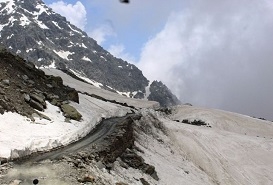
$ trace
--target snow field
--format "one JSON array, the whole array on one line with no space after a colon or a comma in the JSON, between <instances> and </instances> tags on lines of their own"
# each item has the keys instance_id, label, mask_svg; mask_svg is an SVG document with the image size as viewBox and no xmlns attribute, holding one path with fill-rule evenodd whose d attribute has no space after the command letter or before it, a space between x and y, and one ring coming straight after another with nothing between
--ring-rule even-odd
<instances>
[{"instance_id":1,"label":"snow field","mask_svg":"<svg viewBox=\"0 0 273 185\"><path fill-rule=\"evenodd\" d=\"M129 108L95 99L86 95L79 94L80 102L79 104L73 102L69 103L76 108L83 116L82 120L79 122L73 120L69 123L65 122L65 118L62 114L58 107L54 106L47 102L47 109L41 113L49 117L52 121L36 118L34 123L27 118L15 113L7 112L0 116L1 121L0 124L0 157L7 158L14 158L19 157L20 153L26 151L26 154L38 151L46 151L59 146L66 145L87 135L94 126L101 121L102 117L107 118L115 116L123 116L132 111Z\"/></svg>"},{"instance_id":2,"label":"snow field","mask_svg":"<svg viewBox=\"0 0 273 185\"><path fill-rule=\"evenodd\" d=\"M171 117L171 119L181 121L184 119L194 120L194 119L204 121L212 126L212 128L190 125L172 121L165 121L167 127L173 135L171 137L172 142L176 144L184 154L184 157L192 162L201 169L212 179L214 183L225 184L266 185L273 184L273 162L272 158L273 154L273 142L272 138L273 132L273 122L265 121L234 113L217 110L193 107L189 106L178 106L175 113Z\"/></svg>"}]
</instances>

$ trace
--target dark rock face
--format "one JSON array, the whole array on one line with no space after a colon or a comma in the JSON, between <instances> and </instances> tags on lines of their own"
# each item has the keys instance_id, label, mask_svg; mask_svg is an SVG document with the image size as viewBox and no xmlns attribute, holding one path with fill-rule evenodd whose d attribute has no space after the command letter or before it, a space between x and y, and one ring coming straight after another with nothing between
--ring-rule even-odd
<instances>
[{"instance_id":1,"label":"dark rock face","mask_svg":"<svg viewBox=\"0 0 273 185\"><path fill-rule=\"evenodd\" d=\"M79 102L78 95L76 90L66 86L62 84L61 78L49 76L44 74L44 72L38 69L33 65L27 62L23 59L10 53L3 49L0 52L0 79L5 79L0 82L0 113L2 114L6 111L16 112L22 115L27 116L31 118L33 113L35 113L35 110L43 111L46 107L46 100L60 107L62 102L69 100Z\"/></svg>"},{"instance_id":2,"label":"dark rock face","mask_svg":"<svg viewBox=\"0 0 273 185\"><path fill-rule=\"evenodd\" d=\"M113 91L130 92L130 97L137 98L144 98L145 93L145 87L147 87L149 82L143 75L141 71L134 65L115 57L98 45L96 41L88 36L87 34L67 21L64 17L54 12L49 8L40 0L13 0L15 1L0 3L0 42L12 52L19 55L28 61L32 62L37 66L53 66L62 70L65 70L71 73L76 73L102 84L102 88ZM149 100L160 100L162 106L169 105L176 102L171 100L166 100L166 103L162 100L167 92L163 89L164 95L159 95L157 91L155 95L153 90ZM168 98L174 96L167 94ZM51 85L54 87L55 83Z\"/></svg>"},{"instance_id":3,"label":"dark rock face","mask_svg":"<svg viewBox=\"0 0 273 185\"><path fill-rule=\"evenodd\" d=\"M176 96L172 94L172 92L168 89L166 85L165 85L160 81L153 81L150 87L150 92L152 93L148 96L148 100L155 101L159 102L162 107L166 107L179 104L181 103L177 98Z\"/></svg>"}]
</instances>

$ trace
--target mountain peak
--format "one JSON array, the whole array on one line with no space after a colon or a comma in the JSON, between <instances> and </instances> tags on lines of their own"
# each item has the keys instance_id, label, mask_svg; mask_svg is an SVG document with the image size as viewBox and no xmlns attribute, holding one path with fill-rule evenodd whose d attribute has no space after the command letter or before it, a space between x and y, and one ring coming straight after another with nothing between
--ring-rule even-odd
<instances>
[{"instance_id":1,"label":"mountain peak","mask_svg":"<svg viewBox=\"0 0 273 185\"><path fill-rule=\"evenodd\" d=\"M107 51L97 44L95 40L91 38L83 31L66 20L66 18L56 13L40 0L10 0L0 4L0 42L13 53L19 55L25 59L32 62L38 67L52 67L68 71L86 80L90 83L94 85L129 97L144 98L146 93L145 89L149 83L147 79L136 66L113 56Z\"/></svg>"}]
</instances>

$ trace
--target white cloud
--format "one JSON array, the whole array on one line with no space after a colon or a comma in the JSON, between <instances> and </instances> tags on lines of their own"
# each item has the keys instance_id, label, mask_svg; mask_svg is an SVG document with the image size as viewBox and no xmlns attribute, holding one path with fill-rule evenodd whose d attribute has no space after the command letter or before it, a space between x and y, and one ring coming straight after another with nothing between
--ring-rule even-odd
<instances>
[{"instance_id":1,"label":"white cloud","mask_svg":"<svg viewBox=\"0 0 273 185\"><path fill-rule=\"evenodd\" d=\"M79 1L78 1L73 5L74 4L69 4L63 1L57 1L59 2L55 2L49 5L54 11L67 18L68 22L69 21L76 26L81 29L84 30L85 27L87 22L86 13L87 15L86 10L83 4Z\"/></svg>"},{"instance_id":2,"label":"white cloud","mask_svg":"<svg viewBox=\"0 0 273 185\"><path fill-rule=\"evenodd\" d=\"M141 68L146 76L151 79L158 79L164 82L179 96L182 101L204 106L210 106L239 112L251 115L269 117L273 119L271 110L273 109L273 85L272 81L273 77L273 57L272 53L273 47L273 17L272 4L269 6L268 0L254 1L244 0L240 1L234 0L225 1L201 0L194 0L186 11L173 13L169 18L162 31L148 41L143 48L138 66Z\"/></svg>"},{"instance_id":3,"label":"white cloud","mask_svg":"<svg viewBox=\"0 0 273 185\"><path fill-rule=\"evenodd\" d=\"M133 56L126 52L125 51L124 45L120 44L116 44L118 45L111 45L108 50L112 55L118 58L120 58L130 63L135 63L135 58Z\"/></svg>"},{"instance_id":4,"label":"white cloud","mask_svg":"<svg viewBox=\"0 0 273 185\"><path fill-rule=\"evenodd\" d=\"M99 45L103 44L106 41L107 37L114 36L116 36L116 34L113 28L109 23L104 23L106 24L102 24L98 27L90 32L89 33L88 35L94 39L95 40L96 40Z\"/></svg>"}]
</instances>

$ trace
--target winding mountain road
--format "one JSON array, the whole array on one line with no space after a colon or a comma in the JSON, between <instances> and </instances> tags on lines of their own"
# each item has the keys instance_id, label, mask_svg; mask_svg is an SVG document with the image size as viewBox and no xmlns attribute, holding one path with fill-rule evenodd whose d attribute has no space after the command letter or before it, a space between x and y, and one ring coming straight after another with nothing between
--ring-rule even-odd
<instances>
[{"instance_id":1,"label":"winding mountain road","mask_svg":"<svg viewBox=\"0 0 273 185\"><path fill-rule=\"evenodd\" d=\"M76 142L61 148L48 152L41 154L36 154L28 158L23 160L24 161L33 162L37 162L48 159L52 160L56 159L60 159L64 156L69 154L74 153L95 143L99 142L112 133L117 123L119 123L124 121L133 114L129 114L123 117L117 117L105 119L100 122L90 133L83 138Z\"/></svg>"}]
</instances>

